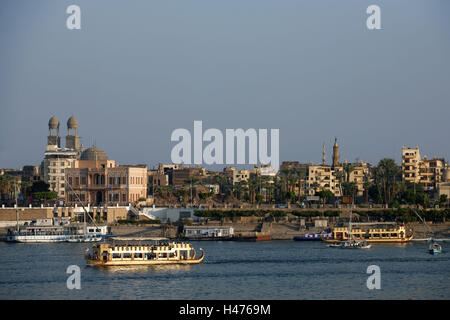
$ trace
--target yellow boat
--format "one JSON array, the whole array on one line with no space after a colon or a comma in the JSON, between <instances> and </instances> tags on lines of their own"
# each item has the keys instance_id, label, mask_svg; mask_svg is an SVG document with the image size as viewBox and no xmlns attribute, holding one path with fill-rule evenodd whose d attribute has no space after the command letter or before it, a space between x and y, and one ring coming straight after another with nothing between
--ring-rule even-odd
<instances>
[{"instance_id":1,"label":"yellow boat","mask_svg":"<svg viewBox=\"0 0 450 320\"><path fill-rule=\"evenodd\" d=\"M326 242L333 243L337 243L343 241L352 239L355 240L362 240L366 241L370 243L406 243L412 240L413 235L407 235L406 232L405 226L403 225L392 228L376 228L365 230L355 228L351 230L351 237L349 237L349 233L348 228L344 227L337 227L332 230L332 237L328 238L321 239Z\"/></svg>"},{"instance_id":2,"label":"yellow boat","mask_svg":"<svg viewBox=\"0 0 450 320\"><path fill-rule=\"evenodd\" d=\"M118 245L106 243L94 244L90 252L88 248L85 253L85 258L88 265L101 266L124 266L145 265L178 264L199 264L204 258L204 253L202 249L199 249L202 253L200 257L196 258L196 251L190 243L180 243L172 242L167 243L128 245Z\"/></svg>"}]
</instances>

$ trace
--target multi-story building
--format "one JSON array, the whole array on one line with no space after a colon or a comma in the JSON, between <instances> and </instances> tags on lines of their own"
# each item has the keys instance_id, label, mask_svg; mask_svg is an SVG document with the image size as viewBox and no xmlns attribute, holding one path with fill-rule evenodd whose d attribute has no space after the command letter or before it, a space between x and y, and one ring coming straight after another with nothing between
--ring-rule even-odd
<instances>
[{"instance_id":1,"label":"multi-story building","mask_svg":"<svg viewBox=\"0 0 450 320\"><path fill-rule=\"evenodd\" d=\"M152 187L163 186L168 186L169 184L169 174L159 170L148 170L147 174L148 178L148 185Z\"/></svg>"},{"instance_id":2,"label":"multi-story building","mask_svg":"<svg viewBox=\"0 0 450 320\"><path fill-rule=\"evenodd\" d=\"M233 186L234 185L241 182L246 181L250 178L251 174L253 174L257 171L253 170L239 170L234 167L225 167L223 171L224 176L231 178L232 182Z\"/></svg>"},{"instance_id":3,"label":"multi-story building","mask_svg":"<svg viewBox=\"0 0 450 320\"><path fill-rule=\"evenodd\" d=\"M50 190L56 192L58 199L65 199L65 183L64 178L66 169L72 167L72 163L77 159L82 148L79 144L78 129L78 121L73 117L69 118L67 125L69 132L75 130L72 134L67 137L69 139L66 143L66 148L61 148L61 139L59 135L59 120L53 116L49 121L49 135L47 138L47 145L43 160L40 166L40 176L43 181L49 184ZM71 147L67 148L67 143Z\"/></svg>"},{"instance_id":4,"label":"multi-story building","mask_svg":"<svg viewBox=\"0 0 450 320\"><path fill-rule=\"evenodd\" d=\"M182 186L187 184L187 181L192 178L202 179L202 178L206 177L206 172L205 168L198 167L186 167L176 170L171 171L172 177L172 185L175 186Z\"/></svg>"},{"instance_id":5,"label":"multi-story building","mask_svg":"<svg viewBox=\"0 0 450 320\"><path fill-rule=\"evenodd\" d=\"M332 192L337 197L342 196L342 192L341 183L337 177L337 172L342 172L343 170L341 166L337 166L335 167L327 165L309 165L308 168L305 187L306 188L305 193L308 195L314 195L316 191L328 190Z\"/></svg>"},{"instance_id":6,"label":"multi-story building","mask_svg":"<svg viewBox=\"0 0 450 320\"><path fill-rule=\"evenodd\" d=\"M29 182L39 181L40 179L39 166L25 165L27 166L23 166L22 173L22 181L31 181Z\"/></svg>"},{"instance_id":7,"label":"multi-story building","mask_svg":"<svg viewBox=\"0 0 450 320\"><path fill-rule=\"evenodd\" d=\"M132 166L128 165L117 165L114 160L108 160L105 152L98 148L93 147L84 151L81 155L79 160L74 161L72 168L66 170L66 179L68 183L66 187L66 203L70 205L82 203L85 204L93 204L124 205L139 201L139 199L147 197L147 165L141 165Z\"/></svg>"},{"instance_id":8,"label":"multi-story building","mask_svg":"<svg viewBox=\"0 0 450 320\"><path fill-rule=\"evenodd\" d=\"M402 149L402 177L403 181L414 183L419 183L420 179L419 172L419 164L421 160L420 152L418 146L415 148L407 148L403 146Z\"/></svg>"},{"instance_id":9,"label":"multi-story building","mask_svg":"<svg viewBox=\"0 0 450 320\"><path fill-rule=\"evenodd\" d=\"M357 195L360 196L364 194L364 182L370 179L370 165L362 161L351 164L345 164L351 167L350 173L348 177L344 169L344 164L339 163L339 147L336 138L333 147L332 162L331 166L326 164L325 146L323 147L322 164L315 165L311 163L307 164L303 164L297 161L287 161L282 163L280 167L280 173L295 176L295 184L292 190L298 195L313 195L317 192L323 190L328 190L332 192L334 196L339 197L343 195L342 182L355 182L357 186Z\"/></svg>"},{"instance_id":10,"label":"multi-story building","mask_svg":"<svg viewBox=\"0 0 450 320\"><path fill-rule=\"evenodd\" d=\"M446 195L447 199L447 203L448 202L450 201L450 166L446 166L446 167L444 171L443 178L442 182L438 183L437 192L435 195L437 199L435 200L439 200L442 195Z\"/></svg>"},{"instance_id":11,"label":"multi-story building","mask_svg":"<svg viewBox=\"0 0 450 320\"><path fill-rule=\"evenodd\" d=\"M352 168L352 169L348 178L348 181L356 183L357 190L357 194L358 196L362 196L364 194L365 190L365 183L368 182L372 181L372 177L370 175L370 164L360 161L359 163L355 163L351 164Z\"/></svg>"},{"instance_id":12,"label":"multi-story building","mask_svg":"<svg viewBox=\"0 0 450 320\"><path fill-rule=\"evenodd\" d=\"M436 158L428 159L425 155L422 160L420 154L419 147L411 148L402 147L402 175L403 181L422 184L425 190L429 191L436 190L439 183L443 181L445 171L446 163L443 158Z\"/></svg>"}]
</instances>

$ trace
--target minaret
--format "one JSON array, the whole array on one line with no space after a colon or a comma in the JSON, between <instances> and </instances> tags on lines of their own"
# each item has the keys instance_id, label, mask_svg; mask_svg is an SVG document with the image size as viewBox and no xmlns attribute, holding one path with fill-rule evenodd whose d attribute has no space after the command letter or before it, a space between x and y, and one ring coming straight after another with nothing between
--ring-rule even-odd
<instances>
[{"instance_id":1,"label":"minaret","mask_svg":"<svg viewBox=\"0 0 450 320\"><path fill-rule=\"evenodd\" d=\"M57 146L57 148L60 148L59 126L59 120L54 116L52 117L51 117L48 124L49 128L49 135L47 141L47 146Z\"/></svg>"},{"instance_id":2,"label":"minaret","mask_svg":"<svg viewBox=\"0 0 450 320\"><path fill-rule=\"evenodd\" d=\"M66 137L66 148L71 149L77 151L77 153L80 153L80 138L78 135L78 122L76 118L72 116L72 117L69 118L67 122L68 134Z\"/></svg>"},{"instance_id":3,"label":"minaret","mask_svg":"<svg viewBox=\"0 0 450 320\"><path fill-rule=\"evenodd\" d=\"M333 148L333 157L332 166L335 167L339 165L339 146L338 148L337 138L335 138L335 142Z\"/></svg>"},{"instance_id":4,"label":"minaret","mask_svg":"<svg viewBox=\"0 0 450 320\"><path fill-rule=\"evenodd\" d=\"M325 143L323 143L323 153L322 164L325 165L326 163L326 158L325 147Z\"/></svg>"}]
</instances>

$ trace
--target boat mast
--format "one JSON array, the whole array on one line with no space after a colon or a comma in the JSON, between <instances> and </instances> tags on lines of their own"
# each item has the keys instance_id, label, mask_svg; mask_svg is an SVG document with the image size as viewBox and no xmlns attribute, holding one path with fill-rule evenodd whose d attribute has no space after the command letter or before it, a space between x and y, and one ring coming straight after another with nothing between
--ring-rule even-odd
<instances>
[{"instance_id":1,"label":"boat mast","mask_svg":"<svg viewBox=\"0 0 450 320\"><path fill-rule=\"evenodd\" d=\"M18 233L19 231L19 214L18 207L17 190L17 185L15 180L14 182L14 186L15 198L16 214L16 229Z\"/></svg>"},{"instance_id":2,"label":"boat mast","mask_svg":"<svg viewBox=\"0 0 450 320\"><path fill-rule=\"evenodd\" d=\"M411 208L411 209L417 216L421 221L423 223L424 227L424 236L426 239L426 232L427 228L429 228L426 224L423 218L417 213L415 209ZM430 227L430 231L433 235L433 232Z\"/></svg>"},{"instance_id":3,"label":"boat mast","mask_svg":"<svg viewBox=\"0 0 450 320\"><path fill-rule=\"evenodd\" d=\"M77 198L78 201L81 205L83 209L84 213L83 212L84 224L84 233L86 236L87 232L86 215L87 214L95 226L98 227L94 220L87 211L82 202L79 196L73 189L71 185L66 178L64 176L65 182L70 188L73 193Z\"/></svg>"},{"instance_id":4,"label":"boat mast","mask_svg":"<svg viewBox=\"0 0 450 320\"><path fill-rule=\"evenodd\" d=\"M353 199L352 197L352 202L350 208L349 224L348 229L348 233L351 240L353 239L351 232L352 230L352 213L353 203Z\"/></svg>"}]
</instances>

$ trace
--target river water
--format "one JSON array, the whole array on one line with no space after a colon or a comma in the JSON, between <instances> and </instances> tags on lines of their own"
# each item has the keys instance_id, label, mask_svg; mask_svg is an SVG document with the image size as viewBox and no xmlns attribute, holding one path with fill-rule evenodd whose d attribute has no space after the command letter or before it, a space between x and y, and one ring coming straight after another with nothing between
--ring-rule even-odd
<instances>
[{"instance_id":1,"label":"river water","mask_svg":"<svg viewBox=\"0 0 450 320\"><path fill-rule=\"evenodd\" d=\"M102 268L86 266L83 254L90 244L61 243L49 244L30 244L0 243L0 299L231 299L450 299L450 253L445 250L448 244L444 243L444 253L435 256L428 254L426 243L413 243L405 245L373 245L370 250L348 250L328 248L323 242L274 241L268 242L205 242L192 242L195 248L203 247L206 257L203 264L187 266L159 266ZM66 280L70 276L66 272L69 265L78 265L81 270L81 289L67 290ZM368 278L367 269L371 264L379 266L381 273L381 289L368 290L366 283Z\"/></svg>"}]
</instances>

